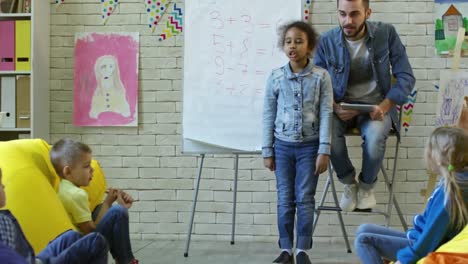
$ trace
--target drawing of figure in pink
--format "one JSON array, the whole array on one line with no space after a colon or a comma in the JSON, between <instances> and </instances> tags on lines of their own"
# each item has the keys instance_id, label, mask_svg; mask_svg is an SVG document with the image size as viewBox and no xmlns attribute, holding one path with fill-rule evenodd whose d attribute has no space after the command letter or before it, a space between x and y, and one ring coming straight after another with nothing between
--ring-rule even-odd
<instances>
[{"instance_id":1,"label":"drawing of figure in pink","mask_svg":"<svg viewBox=\"0 0 468 264\"><path fill-rule=\"evenodd\" d=\"M109 55L105 55L98 58L94 66L94 70L96 79L96 88L93 95L89 115L92 118L97 119L99 115L104 112L113 112L118 113L125 117L130 117L130 107L126 97L126 90L121 80L118 62L115 56Z\"/></svg>"}]
</instances>

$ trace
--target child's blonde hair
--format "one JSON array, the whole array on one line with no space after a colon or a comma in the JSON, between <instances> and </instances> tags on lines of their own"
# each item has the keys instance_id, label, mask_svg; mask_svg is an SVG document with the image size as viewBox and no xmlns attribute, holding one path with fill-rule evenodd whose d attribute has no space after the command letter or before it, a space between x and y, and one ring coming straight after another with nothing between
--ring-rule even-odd
<instances>
[{"instance_id":1,"label":"child's blonde hair","mask_svg":"<svg viewBox=\"0 0 468 264\"><path fill-rule=\"evenodd\" d=\"M91 148L87 145L81 142L69 138L65 138L56 142L53 146L49 153L51 161L57 174L63 178L63 168L66 166L71 166L75 165L77 161L81 158L82 154L88 153L92 153Z\"/></svg>"},{"instance_id":2,"label":"child's blonde hair","mask_svg":"<svg viewBox=\"0 0 468 264\"><path fill-rule=\"evenodd\" d=\"M468 135L463 129L452 127L439 127L432 132L427 143L426 150L426 162L431 170L442 175L445 180L445 200L448 206L447 208L449 213L451 226L457 230L460 230L468 224L468 205L464 200L461 190L468 191L468 178L459 177L458 173L467 170L468 162Z\"/></svg>"}]
</instances>

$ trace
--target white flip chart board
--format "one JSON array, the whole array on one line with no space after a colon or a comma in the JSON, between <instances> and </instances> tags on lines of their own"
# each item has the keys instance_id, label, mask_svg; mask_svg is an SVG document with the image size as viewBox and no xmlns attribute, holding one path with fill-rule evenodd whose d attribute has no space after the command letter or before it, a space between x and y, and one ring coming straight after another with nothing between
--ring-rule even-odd
<instances>
[{"instance_id":1,"label":"white flip chart board","mask_svg":"<svg viewBox=\"0 0 468 264\"><path fill-rule=\"evenodd\" d=\"M266 81L272 70L287 63L287 58L278 47L277 27L286 22L301 19L302 9L302 0L191 0L185 2L183 112L183 137L182 148L184 153L204 153L211 154L260 151L261 147L263 98Z\"/></svg>"}]
</instances>

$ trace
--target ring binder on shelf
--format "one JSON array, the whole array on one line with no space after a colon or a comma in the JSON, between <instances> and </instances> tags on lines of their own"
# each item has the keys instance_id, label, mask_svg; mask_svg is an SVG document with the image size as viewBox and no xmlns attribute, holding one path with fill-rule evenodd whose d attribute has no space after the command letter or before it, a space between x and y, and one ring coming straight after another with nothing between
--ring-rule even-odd
<instances>
[{"instance_id":1,"label":"ring binder on shelf","mask_svg":"<svg viewBox=\"0 0 468 264\"><path fill-rule=\"evenodd\" d=\"M16 77L12 76L5 76L1 78L1 112L5 112L2 122L2 128L16 128L16 109L15 105L16 101Z\"/></svg>"},{"instance_id":2,"label":"ring binder on shelf","mask_svg":"<svg viewBox=\"0 0 468 264\"><path fill-rule=\"evenodd\" d=\"M7 21L0 21L0 71L15 71L15 21L5 20Z\"/></svg>"}]
</instances>

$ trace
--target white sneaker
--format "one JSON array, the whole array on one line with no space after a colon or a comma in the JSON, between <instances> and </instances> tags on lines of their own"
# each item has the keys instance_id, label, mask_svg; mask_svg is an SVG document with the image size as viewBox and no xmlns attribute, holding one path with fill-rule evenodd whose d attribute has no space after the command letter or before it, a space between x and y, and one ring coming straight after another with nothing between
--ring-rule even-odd
<instances>
[{"instance_id":1,"label":"white sneaker","mask_svg":"<svg viewBox=\"0 0 468 264\"><path fill-rule=\"evenodd\" d=\"M377 203L375 198L374 191L373 189L367 190L365 190L361 188L359 188L357 195L357 200L358 202L356 207L359 209L363 210L364 209L371 209L375 207Z\"/></svg>"},{"instance_id":2,"label":"white sneaker","mask_svg":"<svg viewBox=\"0 0 468 264\"><path fill-rule=\"evenodd\" d=\"M341 198L340 203L340 208L344 211L352 212L356 207L358 187L356 183L354 184L345 184L344 187L344 191Z\"/></svg>"}]
</instances>

